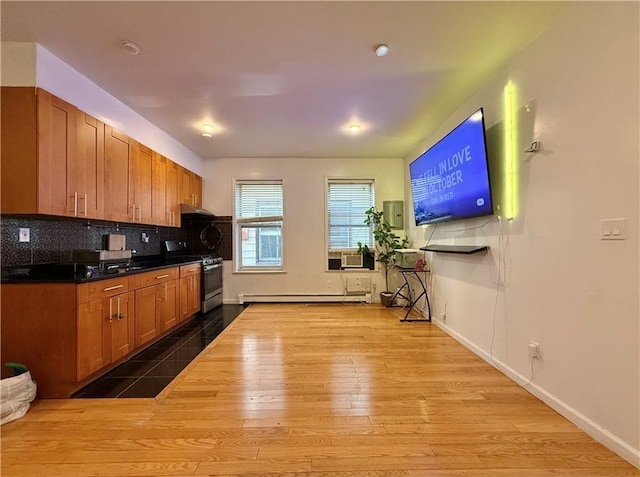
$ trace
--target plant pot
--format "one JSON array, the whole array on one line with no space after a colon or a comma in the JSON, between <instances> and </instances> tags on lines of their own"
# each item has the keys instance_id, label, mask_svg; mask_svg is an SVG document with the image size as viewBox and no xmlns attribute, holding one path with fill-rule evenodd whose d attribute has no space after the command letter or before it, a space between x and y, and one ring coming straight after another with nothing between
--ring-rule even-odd
<instances>
[{"instance_id":1,"label":"plant pot","mask_svg":"<svg viewBox=\"0 0 640 477\"><path fill-rule=\"evenodd\" d=\"M380 294L380 298L381 302L384 306L389 307L393 304L393 299L394 293L390 292L381 292Z\"/></svg>"}]
</instances>

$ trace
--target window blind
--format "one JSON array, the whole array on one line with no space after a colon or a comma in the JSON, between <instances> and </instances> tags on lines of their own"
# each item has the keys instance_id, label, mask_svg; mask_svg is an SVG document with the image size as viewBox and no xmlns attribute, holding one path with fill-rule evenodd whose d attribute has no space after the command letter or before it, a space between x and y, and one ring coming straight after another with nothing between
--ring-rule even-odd
<instances>
[{"instance_id":1,"label":"window blind","mask_svg":"<svg viewBox=\"0 0 640 477\"><path fill-rule=\"evenodd\" d=\"M236 217L238 223L263 222L277 222L283 220L283 187L281 181L236 181Z\"/></svg>"},{"instance_id":2,"label":"window blind","mask_svg":"<svg viewBox=\"0 0 640 477\"><path fill-rule=\"evenodd\" d=\"M328 243L331 250L358 249L358 242L372 246L372 233L370 227L364 223L366 216L366 210L374 205L374 185L372 180L357 181L353 180L329 180L327 186Z\"/></svg>"},{"instance_id":3,"label":"window blind","mask_svg":"<svg viewBox=\"0 0 640 477\"><path fill-rule=\"evenodd\" d=\"M236 204L235 208L237 228L236 236L237 256L236 266L238 270L282 270L282 237L283 215L283 186L282 181L261 181L243 180L236 182L235 196Z\"/></svg>"}]
</instances>

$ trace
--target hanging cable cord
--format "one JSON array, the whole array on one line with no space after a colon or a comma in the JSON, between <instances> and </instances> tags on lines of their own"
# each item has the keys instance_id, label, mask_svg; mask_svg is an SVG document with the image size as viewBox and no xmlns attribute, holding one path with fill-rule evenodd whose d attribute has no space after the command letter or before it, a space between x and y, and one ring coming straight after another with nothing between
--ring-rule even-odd
<instances>
[{"instance_id":1,"label":"hanging cable cord","mask_svg":"<svg viewBox=\"0 0 640 477\"><path fill-rule=\"evenodd\" d=\"M497 274L495 281L491 276L490 278L496 287L494 306L492 320L492 334L489 355L492 363L503 372L501 365L494 359L494 347L496 336L497 317L500 292L506 290L510 284L510 273L511 269L509 237L504 230L504 220L498 216L499 225L498 242L498 256L496 268ZM503 292L503 298L506 298Z\"/></svg>"},{"instance_id":2,"label":"hanging cable cord","mask_svg":"<svg viewBox=\"0 0 640 477\"><path fill-rule=\"evenodd\" d=\"M437 229L438 225L438 223L436 223L433 228L430 235L429 236L426 242L425 248L429 244L434 234Z\"/></svg>"}]
</instances>

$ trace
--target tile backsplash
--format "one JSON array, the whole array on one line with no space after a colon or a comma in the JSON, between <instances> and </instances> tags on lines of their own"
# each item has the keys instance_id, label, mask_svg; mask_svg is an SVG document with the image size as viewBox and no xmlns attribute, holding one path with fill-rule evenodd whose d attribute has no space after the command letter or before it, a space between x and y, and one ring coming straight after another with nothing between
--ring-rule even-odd
<instances>
[{"instance_id":1,"label":"tile backsplash","mask_svg":"<svg viewBox=\"0 0 640 477\"><path fill-rule=\"evenodd\" d=\"M87 222L83 220L26 216L1 216L0 221L0 259L2 266L18 265L53 262L71 261L73 249L103 249L103 236L109 234L120 234L126 236L126 249L137 250L137 256L162 254L161 244L165 240L186 240L188 235L184 229L148 226L122 225L118 227L112 223ZM30 242L19 242L19 228L29 228ZM141 241L141 235L144 231L150 237L147 243Z\"/></svg>"}]
</instances>

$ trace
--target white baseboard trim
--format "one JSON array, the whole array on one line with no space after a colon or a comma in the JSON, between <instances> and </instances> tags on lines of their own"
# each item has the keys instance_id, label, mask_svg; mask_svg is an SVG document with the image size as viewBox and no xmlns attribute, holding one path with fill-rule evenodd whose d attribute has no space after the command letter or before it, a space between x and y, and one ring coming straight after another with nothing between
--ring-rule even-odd
<instances>
[{"instance_id":1,"label":"white baseboard trim","mask_svg":"<svg viewBox=\"0 0 640 477\"><path fill-rule=\"evenodd\" d=\"M640 450L622 440L566 403L544 389L533 383L526 385L529 380L508 366L492 357L484 351L439 321L434 320L433 323L484 360L514 381L526 390L562 415L599 442L636 467L640 468Z\"/></svg>"}]
</instances>

